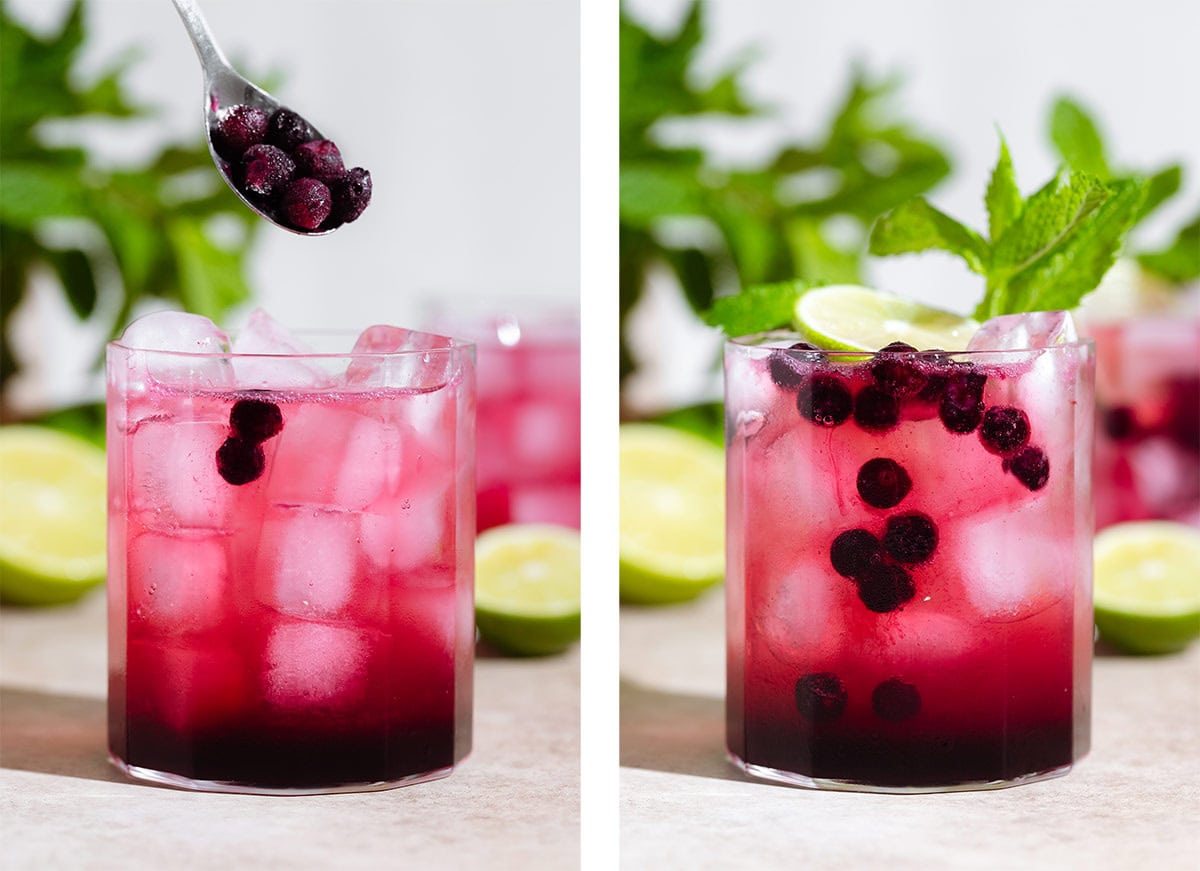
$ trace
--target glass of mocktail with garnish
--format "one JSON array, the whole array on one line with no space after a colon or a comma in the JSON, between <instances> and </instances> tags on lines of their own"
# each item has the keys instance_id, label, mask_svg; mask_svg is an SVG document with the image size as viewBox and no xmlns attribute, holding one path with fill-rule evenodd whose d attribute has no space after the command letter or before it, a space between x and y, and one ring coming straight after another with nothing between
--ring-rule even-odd
<instances>
[{"instance_id":1,"label":"glass of mocktail with garnish","mask_svg":"<svg viewBox=\"0 0 1200 871\"><path fill-rule=\"evenodd\" d=\"M727 524L727 747L735 763L753 775L812 787L911 792L1005 786L1065 773L1089 747L1092 631L1090 474L1094 371L1091 344L1062 336L1014 350L927 351L896 343L874 353L818 350L797 334L775 332L734 339L726 344Z\"/></svg>"}]
</instances>

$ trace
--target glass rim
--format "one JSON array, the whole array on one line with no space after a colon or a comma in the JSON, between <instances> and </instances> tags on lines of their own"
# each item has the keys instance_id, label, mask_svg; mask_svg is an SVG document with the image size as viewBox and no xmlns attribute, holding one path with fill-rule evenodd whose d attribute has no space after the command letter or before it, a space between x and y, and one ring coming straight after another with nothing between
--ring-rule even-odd
<instances>
[{"instance_id":1,"label":"glass rim","mask_svg":"<svg viewBox=\"0 0 1200 871\"><path fill-rule=\"evenodd\" d=\"M205 351L153 349L126 344L119 337L106 343L106 349L113 349L127 353L141 353L158 356L207 359L221 358L232 359L374 359L401 358L414 355L435 354L439 355L475 351L477 342L414 329L414 333L445 339L449 343L443 347L386 351L307 351L300 353L269 353L259 352L249 353L230 350ZM362 335L363 331L332 329L326 330L291 330L291 335L297 338L356 338ZM231 340L237 333L230 333Z\"/></svg>"},{"instance_id":2,"label":"glass rim","mask_svg":"<svg viewBox=\"0 0 1200 871\"><path fill-rule=\"evenodd\" d=\"M1094 350L1096 340L1087 336L1080 336L1076 340L1014 349L981 349L967 350L935 349L885 352L890 356L905 358L932 359L947 357L1009 357L1050 351L1088 349ZM780 340L809 341L804 334L790 330L773 330L725 338L724 346L749 350L764 348L764 342ZM880 355L883 351L867 351L817 348L813 350L781 348L775 347L766 350L790 351L796 355L820 353L825 358L837 360L858 361Z\"/></svg>"}]
</instances>

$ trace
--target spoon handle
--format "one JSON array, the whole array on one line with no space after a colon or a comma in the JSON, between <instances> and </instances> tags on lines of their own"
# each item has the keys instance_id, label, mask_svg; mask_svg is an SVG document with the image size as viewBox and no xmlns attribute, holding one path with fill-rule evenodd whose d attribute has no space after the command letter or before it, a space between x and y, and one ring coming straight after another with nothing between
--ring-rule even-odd
<instances>
[{"instance_id":1,"label":"spoon handle","mask_svg":"<svg viewBox=\"0 0 1200 871\"><path fill-rule=\"evenodd\" d=\"M193 44L206 75L212 75L219 69L229 69L230 65L216 43L202 12L193 0L172 0L177 11Z\"/></svg>"}]
</instances>

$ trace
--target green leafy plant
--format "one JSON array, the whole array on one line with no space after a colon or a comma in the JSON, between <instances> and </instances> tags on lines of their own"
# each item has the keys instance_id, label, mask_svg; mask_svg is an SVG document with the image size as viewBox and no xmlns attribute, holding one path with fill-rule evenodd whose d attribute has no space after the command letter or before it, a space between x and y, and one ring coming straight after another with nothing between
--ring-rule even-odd
<instances>
[{"instance_id":1,"label":"green leafy plant","mask_svg":"<svg viewBox=\"0 0 1200 871\"><path fill-rule=\"evenodd\" d=\"M942 150L893 116L891 101L899 82L894 78L876 79L857 68L825 135L814 143L788 142L759 165L724 166L704 147L671 144L663 134L669 124L715 115L733 123L767 115L767 109L750 101L741 80L749 61L742 60L705 79L695 69L696 56L704 41L703 0L693 0L676 31L657 36L622 9L620 20L620 304L621 324L642 295L653 269L665 267L675 277L693 311L703 312L720 296L753 284L800 277L815 281L858 281L862 263L862 241L872 220L884 211L932 187L949 173L950 164ZM620 367L624 376L634 364L622 338ZM835 222L857 231L847 239L833 231Z\"/></svg>"},{"instance_id":2,"label":"green leafy plant","mask_svg":"<svg viewBox=\"0 0 1200 871\"><path fill-rule=\"evenodd\" d=\"M0 0L0 250L0 330L7 337L11 318L39 268L55 273L75 314L82 320L97 315L106 272L119 274L119 302L110 316L109 331L121 330L137 303L150 298L172 301L185 309L216 318L251 294L245 278L246 259L259 223L220 182L202 137L185 145L166 146L144 166L105 168L86 147L57 144L46 135L47 126L98 118L118 123L150 114L131 100L121 80L137 57L127 53L92 81L81 84L75 67L86 37L84 0L73 2L58 32L42 38L18 22ZM0 391L14 373L18 364L0 342ZM64 221L83 223L99 233L49 232ZM230 240L219 241L212 227L219 218L236 231Z\"/></svg>"},{"instance_id":3,"label":"green leafy plant","mask_svg":"<svg viewBox=\"0 0 1200 871\"><path fill-rule=\"evenodd\" d=\"M1134 220L1134 227L1142 222L1181 189L1184 168L1176 162L1149 172L1136 172L1114 167L1098 123L1090 112L1077 100L1068 96L1060 96L1053 102L1049 116L1048 129L1050 141L1065 165L1090 175L1105 183L1117 183L1135 177L1144 177L1146 181L1145 196ZM1200 213L1196 213L1177 234L1174 240L1161 250L1132 252L1142 268L1177 286L1200 278Z\"/></svg>"},{"instance_id":4,"label":"green leafy plant","mask_svg":"<svg viewBox=\"0 0 1200 871\"><path fill-rule=\"evenodd\" d=\"M917 196L882 216L872 229L869 244L871 254L892 255L939 249L960 256L971 270L985 278L985 296L974 311L980 321L1001 314L1041 310L1073 309L1086 294L1095 288L1113 263L1128 232L1143 212L1151 183L1136 176L1113 178L1104 184L1094 174L1063 167L1048 183L1027 198L1021 195L1009 151L1002 139L998 159L985 195L988 217L987 236L969 228Z\"/></svg>"}]
</instances>

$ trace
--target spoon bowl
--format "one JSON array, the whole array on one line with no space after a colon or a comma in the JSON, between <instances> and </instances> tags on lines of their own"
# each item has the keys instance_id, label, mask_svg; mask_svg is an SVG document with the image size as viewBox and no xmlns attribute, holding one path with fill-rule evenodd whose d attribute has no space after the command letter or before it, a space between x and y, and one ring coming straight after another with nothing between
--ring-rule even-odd
<instances>
[{"instance_id":1,"label":"spoon bowl","mask_svg":"<svg viewBox=\"0 0 1200 871\"><path fill-rule=\"evenodd\" d=\"M213 139L213 132L231 107L244 105L263 110L269 115L287 107L238 73L227 60L217 44L203 15L193 0L171 0L182 20L200 61L204 77L205 117L208 147L212 158L226 184L247 207L266 220L286 231L304 236L322 236L333 232L337 227L309 230L295 227L277 220L274 214L263 209L262 204L249 199L236 185L231 162L217 152ZM316 140L327 138L310 123L309 126Z\"/></svg>"}]
</instances>

